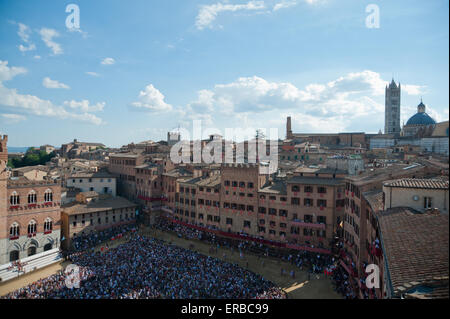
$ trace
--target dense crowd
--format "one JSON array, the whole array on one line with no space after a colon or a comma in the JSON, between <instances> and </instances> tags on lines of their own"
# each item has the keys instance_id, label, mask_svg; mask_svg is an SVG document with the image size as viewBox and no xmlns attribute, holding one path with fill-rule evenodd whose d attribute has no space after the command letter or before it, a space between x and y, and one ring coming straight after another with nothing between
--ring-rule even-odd
<instances>
[{"instance_id":1,"label":"dense crowd","mask_svg":"<svg viewBox=\"0 0 450 319\"><path fill-rule=\"evenodd\" d=\"M179 224L173 223L162 217L155 225L156 228L165 231L171 231L176 233L178 237L189 239L196 239L208 242L214 247L216 245L236 250L241 254L244 252L250 252L261 256L277 258L297 266L299 270L307 271L309 274L308 279L313 275L324 274L332 280L334 286L334 290L339 293L345 298L350 299L356 298L358 289L351 281L348 274L339 264L339 255L320 254L307 251L293 251L276 249L251 241L240 241L227 238L217 237L212 233L198 230ZM343 244L339 242L336 245L337 251L342 250ZM280 269L282 276L286 274L286 270ZM295 276L295 273L291 272L291 277ZM367 292L363 292L365 296L368 296ZM352 264L353 268L356 265Z\"/></svg>"},{"instance_id":2,"label":"dense crowd","mask_svg":"<svg viewBox=\"0 0 450 319\"><path fill-rule=\"evenodd\" d=\"M261 256L276 258L297 265L299 269L306 270L317 274L322 273L327 269L332 269L337 261L332 255L314 253L309 251L283 250L272 247L253 241L244 241L230 238L226 238L217 236L213 233L199 230L179 224L170 222L165 218L159 218L154 226L158 230L175 232L178 237L191 240L196 239L206 242L214 246L227 248L236 251L240 253L247 252Z\"/></svg>"},{"instance_id":3,"label":"dense crowd","mask_svg":"<svg viewBox=\"0 0 450 319\"><path fill-rule=\"evenodd\" d=\"M4 298L79 298L83 299L118 298L255 298L286 298L285 293L263 277L240 267L236 264L225 262L213 257L202 255L196 252L167 244L162 241L133 233L129 241L105 252L96 252L89 250L82 252L75 252L68 256L71 261L79 267L79 274L81 282L79 288L68 288L65 281L67 277L63 274L55 274L4 296Z\"/></svg>"},{"instance_id":4,"label":"dense crowd","mask_svg":"<svg viewBox=\"0 0 450 319\"><path fill-rule=\"evenodd\" d=\"M72 239L72 244L71 251L83 251L90 248L94 247L102 243L109 241L113 238L121 234L128 233L132 230L136 228L136 224L128 224L106 229L83 235L78 235Z\"/></svg>"},{"instance_id":5,"label":"dense crowd","mask_svg":"<svg viewBox=\"0 0 450 319\"><path fill-rule=\"evenodd\" d=\"M334 290L342 295L347 299L356 299L357 297L357 290L353 283L350 281L352 280L349 276L347 272L340 266L338 267L337 267L333 273L332 277L334 285Z\"/></svg>"}]
</instances>

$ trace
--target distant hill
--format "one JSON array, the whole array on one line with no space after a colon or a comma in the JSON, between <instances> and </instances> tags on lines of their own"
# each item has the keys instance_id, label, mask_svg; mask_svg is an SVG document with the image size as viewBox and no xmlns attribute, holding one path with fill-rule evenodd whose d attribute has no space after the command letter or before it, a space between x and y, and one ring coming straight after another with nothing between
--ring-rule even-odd
<instances>
[{"instance_id":1,"label":"distant hill","mask_svg":"<svg viewBox=\"0 0 450 319\"><path fill-rule=\"evenodd\" d=\"M8 153L25 153L29 147L12 147L8 146L7 149L8 149Z\"/></svg>"}]
</instances>

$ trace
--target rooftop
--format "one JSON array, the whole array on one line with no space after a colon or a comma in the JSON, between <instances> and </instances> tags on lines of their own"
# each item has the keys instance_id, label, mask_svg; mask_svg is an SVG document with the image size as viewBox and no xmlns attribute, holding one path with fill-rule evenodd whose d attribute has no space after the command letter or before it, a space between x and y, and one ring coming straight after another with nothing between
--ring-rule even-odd
<instances>
[{"instance_id":1,"label":"rooftop","mask_svg":"<svg viewBox=\"0 0 450 319\"><path fill-rule=\"evenodd\" d=\"M101 211L124 208L133 207L137 206L135 203L131 202L124 198L119 196L117 197L112 197L104 199L100 199L96 201L92 201L88 203L83 203L73 202L63 206L62 211L66 214L70 215L74 215L86 213L91 213Z\"/></svg>"},{"instance_id":2,"label":"rooftop","mask_svg":"<svg viewBox=\"0 0 450 319\"><path fill-rule=\"evenodd\" d=\"M410 188L431 189L449 189L449 181L445 181L440 179L418 179L408 178L399 179L389 181L385 181L384 186L393 187Z\"/></svg>"},{"instance_id":3,"label":"rooftop","mask_svg":"<svg viewBox=\"0 0 450 319\"><path fill-rule=\"evenodd\" d=\"M318 185L330 185L330 186L343 184L344 183L343 179L326 178L314 177L309 177L295 176L287 180L287 183L293 184L293 183L297 184Z\"/></svg>"},{"instance_id":4,"label":"rooftop","mask_svg":"<svg viewBox=\"0 0 450 319\"><path fill-rule=\"evenodd\" d=\"M399 207L378 213L378 218L382 236L381 240L388 268L391 283L394 294L401 294L419 286L426 286L447 281L447 290L448 292L449 260L449 219L448 215L437 212L420 213L410 208Z\"/></svg>"},{"instance_id":5,"label":"rooftop","mask_svg":"<svg viewBox=\"0 0 450 319\"><path fill-rule=\"evenodd\" d=\"M276 180L265 184L259 191L259 192L275 194L284 195L288 194L287 193L287 191L286 182L282 180Z\"/></svg>"},{"instance_id":6,"label":"rooftop","mask_svg":"<svg viewBox=\"0 0 450 319\"><path fill-rule=\"evenodd\" d=\"M70 178L115 178L114 175L111 174L105 171L92 172L90 171L87 171L83 172L78 172L70 175Z\"/></svg>"},{"instance_id":7,"label":"rooftop","mask_svg":"<svg viewBox=\"0 0 450 319\"><path fill-rule=\"evenodd\" d=\"M365 199L366 199L373 211L378 212L383 210L384 209L383 198L383 191L381 190L376 190L374 191L364 192L363 195Z\"/></svg>"}]
</instances>

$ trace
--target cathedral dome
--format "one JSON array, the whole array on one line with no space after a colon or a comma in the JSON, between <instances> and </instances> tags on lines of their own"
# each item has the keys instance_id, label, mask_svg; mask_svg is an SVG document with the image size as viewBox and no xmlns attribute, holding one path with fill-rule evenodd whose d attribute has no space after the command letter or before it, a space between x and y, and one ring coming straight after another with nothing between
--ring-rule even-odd
<instances>
[{"instance_id":1,"label":"cathedral dome","mask_svg":"<svg viewBox=\"0 0 450 319\"><path fill-rule=\"evenodd\" d=\"M435 120L433 120L425 111L425 107L426 109L425 103L424 105L422 101L421 102L418 106L418 112L414 115L407 121L406 125L432 125L436 124Z\"/></svg>"}]
</instances>

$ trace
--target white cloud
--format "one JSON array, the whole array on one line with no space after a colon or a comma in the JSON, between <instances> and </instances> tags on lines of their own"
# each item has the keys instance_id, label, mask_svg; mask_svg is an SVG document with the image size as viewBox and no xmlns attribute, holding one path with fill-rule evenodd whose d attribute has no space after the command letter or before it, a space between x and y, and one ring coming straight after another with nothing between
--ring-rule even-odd
<instances>
[{"instance_id":1,"label":"white cloud","mask_svg":"<svg viewBox=\"0 0 450 319\"><path fill-rule=\"evenodd\" d=\"M42 28L39 32L43 41L46 45L48 47L51 49L54 55L58 55L63 53L63 50L59 44L53 41L53 38L58 37L59 37L59 33L56 30L47 28Z\"/></svg>"},{"instance_id":2,"label":"white cloud","mask_svg":"<svg viewBox=\"0 0 450 319\"><path fill-rule=\"evenodd\" d=\"M325 2L325 0L305 0L306 3L312 5L313 5Z\"/></svg>"},{"instance_id":3,"label":"white cloud","mask_svg":"<svg viewBox=\"0 0 450 319\"><path fill-rule=\"evenodd\" d=\"M414 85L405 85L401 84L401 90L405 92L409 95L419 95L424 94L426 93L425 88L426 90L426 86Z\"/></svg>"},{"instance_id":4,"label":"white cloud","mask_svg":"<svg viewBox=\"0 0 450 319\"><path fill-rule=\"evenodd\" d=\"M26 69L18 67L9 67L7 61L0 61L0 105L2 108L11 109L23 113L46 117L53 117L61 119L71 119L79 121L86 122L98 125L103 123L102 119L94 115L87 112L81 113L69 112L64 107L55 105L50 101L41 99L37 96L26 94L21 94L17 92L17 89L11 89L4 86L2 82L10 80L16 75L25 73Z\"/></svg>"},{"instance_id":5,"label":"white cloud","mask_svg":"<svg viewBox=\"0 0 450 319\"><path fill-rule=\"evenodd\" d=\"M6 81L10 80L17 75L26 73L27 71L25 68L21 67L9 67L8 65L8 61L1 61L0 59L0 83Z\"/></svg>"},{"instance_id":6,"label":"white cloud","mask_svg":"<svg viewBox=\"0 0 450 319\"><path fill-rule=\"evenodd\" d=\"M37 55L36 55L32 58L37 59L41 59L41 56Z\"/></svg>"},{"instance_id":7,"label":"white cloud","mask_svg":"<svg viewBox=\"0 0 450 319\"><path fill-rule=\"evenodd\" d=\"M79 102L75 101L76 100L72 100L70 101L66 101L65 100L64 105L69 107L73 109L79 109L84 112L97 112L102 111L105 105L105 102L100 102L90 106L90 102L87 100L83 100Z\"/></svg>"},{"instance_id":8,"label":"white cloud","mask_svg":"<svg viewBox=\"0 0 450 319\"><path fill-rule=\"evenodd\" d=\"M31 51L36 49L35 45L33 44L31 44L27 47L21 44L18 47L21 52Z\"/></svg>"},{"instance_id":9,"label":"white cloud","mask_svg":"<svg viewBox=\"0 0 450 319\"><path fill-rule=\"evenodd\" d=\"M101 75L95 72L88 72L90 71L86 72L85 73L91 76L98 77Z\"/></svg>"},{"instance_id":10,"label":"white cloud","mask_svg":"<svg viewBox=\"0 0 450 319\"><path fill-rule=\"evenodd\" d=\"M275 4L273 8L273 11L277 11L281 9L289 8L290 7L295 6L297 5L297 1L293 0L295 1L282 1L278 3Z\"/></svg>"},{"instance_id":11,"label":"white cloud","mask_svg":"<svg viewBox=\"0 0 450 319\"><path fill-rule=\"evenodd\" d=\"M108 57L104 59L101 62L102 65L110 65L115 64L115 60L112 58Z\"/></svg>"},{"instance_id":12,"label":"white cloud","mask_svg":"<svg viewBox=\"0 0 450 319\"><path fill-rule=\"evenodd\" d=\"M264 123L269 119L279 117L281 112L288 114L294 114L305 121L301 128L314 131L341 131L348 127L357 127L361 123L382 123L384 119L384 93L388 81L383 80L379 74L369 70L350 73L326 83L312 83L300 88L288 82L273 82L257 76L239 78L231 83L217 84L211 89L198 90L197 99L186 105L186 111L190 118L207 114L222 117L232 114L235 119L242 114L246 114L257 122ZM240 124L242 120L237 120Z\"/></svg>"},{"instance_id":13,"label":"white cloud","mask_svg":"<svg viewBox=\"0 0 450 319\"><path fill-rule=\"evenodd\" d=\"M140 91L138 99L139 101L131 103L131 106L137 109L142 110L153 112L168 111L172 111L172 106L164 101L164 95L157 89L151 84L150 84L145 87L143 91Z\"/></svg>"},{"instance_id":14,"label":"white cloud","mask_svg":"<svg viewBox=\"0 0 450 319\"><path fill-rule=\"evenodd\" d=\"M4 120L5 121L9 123L16 123L20 122L27 119L26 118L26 117L22 115L16 114L11 114L7 113L5 114L0 114L0 118L1 116Z\"/></svg>"},{"instance_id":15,"label":"white cloud","mask_svg":"<svg viewBox=\"0 0 450 319\"><path fill-rule=\"evenodd\" d=\"M265 4L264 1L250 1L245 4L230 4L218 3L210 5L204 5L200 6L200 9L196 18L195 24L198 30L202 30L207 27L211 27L212 24L219 14L223 12L249 11L259 11L265 8Z\"/></svg>"},{"instance_id":16,"label":"white cloud","mask_svg":"<svg viewBox=\"0 0 450 319\"><path fill-rule=\"evenodd\" d=\"M45 77L42 83L44 87L52 89L58 89L62 88L65 89L69 89L71 88L67 85L56 80L52 80L48 77Z\"/></svg>"},{"instance_id":17,"label":"white cloud","mask_svg":"<svg viewBox=\"0 0 450 319\"><path fill-rule=\"evenodd\" d=\"M18 23L19 29L18 34L22 41L26 43L29 43L29 39L31 31L29 27L26 25L22 23Z\"/></svg>"},{"instance_id":18,"label":"white cloud","mask_svg":"<svg viewBox=\"0 0 450 319\"><path fill-rule=\"evenodd\" d=\"M36 48L35 44L31 43L30 40L31 29L26 25L22 23L18 23L19 29L17 34L18 34L20 38L26 45L20 44L18 47L21 52L25 52L35 50Z\"/></svg>"}]
</instances>

